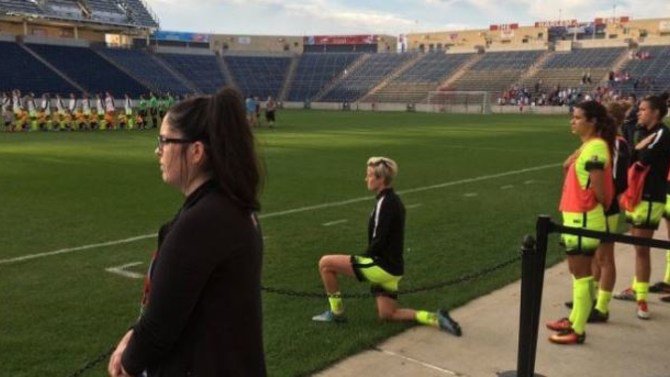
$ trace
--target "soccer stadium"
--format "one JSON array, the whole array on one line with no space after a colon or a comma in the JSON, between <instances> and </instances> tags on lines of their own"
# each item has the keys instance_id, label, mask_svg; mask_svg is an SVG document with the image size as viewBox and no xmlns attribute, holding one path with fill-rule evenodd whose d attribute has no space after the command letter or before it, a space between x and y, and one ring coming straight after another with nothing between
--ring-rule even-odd
<instances>
[{"instance_id":1,"label":"soccer stadium","mask_svg":"<svg viewBox=\"0 0 670 377\"><path fill-rule=\"evenodd\" d=\"M0 0L0 185L4 204L0 221L0 376L126 376L125 368L137 362L139 375L284 376L532 376L534 370L549 376L668 376L667 331L670 320L670 253L665 230L670 217L664 199L649 199L645 223L636 222L652 179L669 177L670 146L663 133L670 89L670 16L640 19L624 16L537 20L533 23L492 23L486 28L365 34L342 31L330 34L257 35L164 30L157 10L143 0ZM195 192L171 187L165 153L181 147L183 160L210 169L215 140L235 149L254 144L260 175L259 208L250 209L255 247L262 251L258 300L262 305L262 353L245 352L254 335L224 341L228 351L207 360L217 364L196 365L211 351L182 344L202 335L210 343L220 332L240 334L255 314L226 305L218 328L207 324L161 329L164 319L177 317L190 285L165 295L160 282L180 280L179 269L162 271L179 234L187 234L183 255L197 249L215 214L200 227L178 232ZM588 106L610 110L615 103L626 110L625 119L648 133L636 138L622 176L628 187L618 194L638 201L620 210L622 222L597 228L585 210L579 227L561 222L568 182L591 194L588 211L602 211L618 198L607 195L620 154L607 144L583 166L584 185L577 166L595 146L587 140L607 141L605 131L581 131L616 118L613 111L603 119L587 114ZM397 242L403 272L391 273L371 253L389 213L383 206L398 200L402 220L388 238ZM165 133L177 119L187 125L227 111L226 124L243 118L244 132L219 135L206 124L207 138ZM190 262L181 262L186 274L207 285L227 275L243 276L245 264L235 259L224 268L202 278ZM607 268L599 265L605 244L616 244L616 289L603 287ZM391 277L394 287L375 282L370 265ZM238 221L225 223L225 233L246 237ZM223 185L214 191L238 204L238 195ZM243 297L238 304L254 301L230 284L221 291ZM229 179L236 185L252 174L245 170ZM577 251L570 249L569 228L576 229ZM197 303L184 315L198 315L208 305ZM259 364L265 362L253 373L234 363ZM339 276L337 293L329 288L328 277ZM232 243L214 243L214 250L233 248ZM646 129L646 112L659 117ZM242 159L233 149L221 160ZM189 108L206 100L202 113ZM249 134L253 143L231 138ZM186 357L187 369L174 369ZM197 300L211 292L202 287ZM172 341L157 340L164 331ZM598 241L589 251L586 240ZM646 260L647 276L639 273Z\"/></svg>"}]
</instances>

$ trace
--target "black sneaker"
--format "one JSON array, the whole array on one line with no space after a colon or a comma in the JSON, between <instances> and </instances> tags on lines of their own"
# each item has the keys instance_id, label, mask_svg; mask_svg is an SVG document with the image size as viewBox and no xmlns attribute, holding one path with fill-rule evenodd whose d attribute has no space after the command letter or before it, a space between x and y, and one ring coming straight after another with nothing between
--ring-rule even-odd
<instances>
[{"instance_id":1,"label":"black sneaker","mask_svg":"<svg viewBox=\"0 0 670 377\"><path fill-rule=\"evenodd\" d=\"M670 293L670 284L660 281L649 287L649 292L652 293Z\"/></svg>"},{"instance_id":2,"label":"black sneaker","mask_svg":"<svg viewBox=\"0 0 670 377\"><path fill-rule=\"evenodd\" d=\"M595 308L593 308L591 312L587 321L589 323L604 323L608 321L609 315L609 311L608 313L604 313Z\"/></svg>"},{"instance_id":3,"label":"black sneaker","mask_svg":"<svg viewBox=\"0 0 670 377\"><path fill-rule=\"evenodd\" d=\"M450 317L447 310L439 309L437 313L439 328L442 330L452 334L458 337L462 336L462 331L459 324Z\"/></svg>"}]
</instances>

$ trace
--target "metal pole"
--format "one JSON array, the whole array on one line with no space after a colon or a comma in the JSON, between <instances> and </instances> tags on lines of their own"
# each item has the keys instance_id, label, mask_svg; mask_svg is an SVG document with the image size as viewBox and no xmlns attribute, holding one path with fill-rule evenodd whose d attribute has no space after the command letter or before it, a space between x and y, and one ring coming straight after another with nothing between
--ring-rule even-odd
<instances>
[{"instance_id":1,"label":"metal pole","mask_svg":"<svg viewBox=\"0 0 670 377\"><path fill-rule=\"evenodd\" d=\"M529 352L529 372L528 376L533 376L534 374L537 344L542 297L547 249L548 245L548 235L551 230L551 218L545 214L538 217L536 225L536 239L535 252L533 260L533 273L531 311L532 309L531 338Z\"/></svg>"},{"instance_id":2,"label":"metal pole","mask_svg":"<svg viewBox=\"0 0 670 377\"><path fill-rule=\"evenodd\" d=\"M531 235L526 235L523 242L521 250L522 254L521 293L519 331L517 363L517 372L516 376L532 376L533 372L530 359L532 335L532 314L535 312L532 310L533 278L534 273L533 268L533 260L536 253L535 249L536 245L535 239Z\"/></svg>"}]
</instances>

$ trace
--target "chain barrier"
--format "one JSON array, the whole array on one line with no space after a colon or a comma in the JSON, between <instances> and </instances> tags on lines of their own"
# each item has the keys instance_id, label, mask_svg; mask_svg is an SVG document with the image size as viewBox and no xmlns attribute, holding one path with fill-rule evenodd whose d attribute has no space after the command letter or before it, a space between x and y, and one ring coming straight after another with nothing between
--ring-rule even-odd
<instances>
[{"instance_id":1,"label":"chain barrier","mask_svg":"<svg viewBox=\"0 0 670 377\"><path fill-rule=\"evenodd\" d=\"M70 375L70 377L78 377L82 375L89 370L93 368L98 364L109 357L114 351L116 347L114 346L108 350L101 354L96 358L90 361L77 371Z\"/></svg>"},{"instance_id":2,"label":"chain barrier","mask_svg":"<svg viewBox=\"0 0 670 377\"><path fill-rule=\"evenodd\" d=\"M452 279L424 286L398 291L400 295L412 294L434 290L458 284L481 277L506 267L520 260L522 256L518 255L509 260L473 273L465 275ZM325 293L315 292L298 291L289 289L266 287L262 285L261 290L269 293L296 297L318 299L323 299L327 297ZM372 293L351 293L347 294L342 294L342 298L359 299L373 297Z\"/></svg>"},{"instance_id":3,"label":"chain barrier","mask_svg":"<svg viewBox=\"0 0 670 377\"><path fill-rule=\"evenodd\" d=\"M458 284L475 279L502 269L520 260L522 256L518 255L508 260L493 266L484 269L477 272L465 275L452 279L424 286L400 291L399 294L407 295L434 290ZM322 299L326 298L325 293L299 291L288 289L276 288L261 286L262 290L269 293L296 297L318 299ZM96 359L92 360L80 369L69 376L71 377L79 377L89 370L93 368L102 361L108 358L113 352L115 347L112 348L98 356ZM342 294L342 298L359 299L373 297L372 293L354 293L350 294Z\"/></svg>"}]
</instances>

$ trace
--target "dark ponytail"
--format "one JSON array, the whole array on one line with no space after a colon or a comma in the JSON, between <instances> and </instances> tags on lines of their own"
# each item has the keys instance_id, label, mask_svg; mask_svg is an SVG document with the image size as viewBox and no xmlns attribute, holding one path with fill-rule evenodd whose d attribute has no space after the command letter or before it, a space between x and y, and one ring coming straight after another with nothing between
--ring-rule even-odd
<instances>
[{"instance_id":1,"label":"dark ponytail","mask_svg":"<svg viewBox=\"0 0 670 377\"><path fill-rule=\"evenodd\" d=\"M664 119L668 112L668 99L670 96L668 92L665 92L659 95L651 95L644 98L643 101L648 103L649 107L653 110L659 110L659 117L658 122L660 122Z\"/></svg>"},{"instance_id":2,"label":"dark ponytail","mask_svg":"<svg viewBox=\"0 0 670 377\"><path fill-rule=\"evenodd\" d=\"M226 87L211 96L203 96L193 97L176 104L167 111L168 123L183 134L185 138L195 141L202 141L205 145L209 163L206 167L223 192L243 208L253 210L260 210L259 196L262 183L262 169L256 154L254 136L246 121L244 108L241 95L234 89Z\"/></svg>"},{"instance_id":3,"label":"dark ponytail","mask_svg":"<svg viewBox=\"0 0 670 377\"><path fill-rule=\"evenodd\" d=\"M615 119L609 115L606 108L601 104L592 100L590 101L584 101L576 105L575 108L581 109L584 113L586 120L595 122L595 126L596 134L606 142L609 149L610 155L613 155L615 149L615 145L617 134L617 127Z\"/></svg>"}]
</instances>

